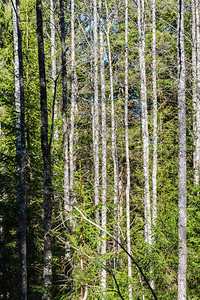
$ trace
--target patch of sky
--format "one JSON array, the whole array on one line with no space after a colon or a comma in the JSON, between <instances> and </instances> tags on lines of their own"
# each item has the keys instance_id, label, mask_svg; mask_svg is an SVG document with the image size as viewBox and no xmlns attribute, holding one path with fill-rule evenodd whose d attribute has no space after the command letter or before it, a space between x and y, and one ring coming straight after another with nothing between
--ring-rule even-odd
<instances>
[{"instance_id":1,"label":"patch of sky","mask_svg":"<svg viewBox=\"0 0 200 300\"><path fill-rule=\"evenodd\" d=\"M131 94L131 102L133 106L134 117L137 118L141 117L141 102L140 98L139 100L135 91L132 91Z\"/></svg>"}]
</instances>

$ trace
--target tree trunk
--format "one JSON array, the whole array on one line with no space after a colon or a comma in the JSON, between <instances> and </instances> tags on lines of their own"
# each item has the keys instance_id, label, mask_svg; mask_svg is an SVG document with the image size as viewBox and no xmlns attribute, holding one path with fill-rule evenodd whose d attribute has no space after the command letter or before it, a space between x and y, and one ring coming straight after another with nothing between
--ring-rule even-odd
<instances>
[{"instance_id":1,"label":"tree trunk","mask_svg":"<svg viewBox=\"0 0 200 300\"><path fill-rule=\"evenodd\" d=\"M53 0L50 0L50 24L51 34L50 38L51 42L51 60L52 66L51 66L52 92L53 98L55 102L55 98L56 88L55 86L56 82L56 48L55 33L56 35L54 16L54 5ZM56 120L58 117L58 108L56 103L54 103L53 106L53 116ZM56 141L58 138L58 131L56 128L55 132L54 136ZM54 122L54 120L51 121Z\"/></svg>"},{"instance_id":2,"label":"tree trunk","mask_svg":"<svg viewBox=\"0 0 200 300\"><path fill-rule=\"evenodd\" d=\"M125 137L126 157L126 167L127 175L126 196L126 208L127 228L127 249L130 254L131 252L131 247L130 226L130 168L129 153L129 149L128 128L128 97L129 99L128 92L128 0L125 0ZM131 261L130 257L128 257L128 276L130 280L132 276ZM132 287L130 281L129 283L129 288L128 286L129 292L129 299L132 299Z\"/></svg>"},{"instance_id":3,"label":"tree trunk","mask_svg":"<svg viewBox=\"0 0 200 300\"><path fill-rule=\"evenodd\" d=\"M110 82L110 86L111 108L111 128L112 150L113 167L114 179L114 212L115 222L113 230L113 234L115 238L119 243L120 241L120 225L119 227L120 216L119 209L120 211L119 194L119 185L118 164L117 152L116 139L115 118L114 97L113 76L112 60L111 55L110 39L109 34L110 27L109 18L109 14L106 0L105 1L107 20L107 28L106 33L107 37L108 53L109 64ZM117 245L115 241L114 242L114 251L117 247L119 251L119 246ZM116 267L116 261L115 259L114 266L114 270Z\"/></svg>"},{"instance_id":4,"label":"tree trunk","mask_svg":"<svg viewBox=\"0 0 200 300\"><path fill-rule=\"evenodd\" d=\"M197 55L197 63L196 61L197 66L197 70L196 74L197 80L197 90L196 113L195 111L196 117L196 135L195 140L196 138L196 142L195 147L196 145L195 154L196 158L195 169L195 185L199 185L200 175L200 26L199 11L200 7L199 0L196 0L196 29Z\"/></svg>"},{"instance_id":5,"label":"tree trunk","mask_svg":"<svg viewBox=\"0 0 200 300\"><path fill-rule=\"evenodd\" d=\"M93 48L94 62L94 138L93 142L94 160L94 189L95 205L96 207L99 203L99 109L98 88L98 43L97 12L97 1L93 0L94 18L94 40L93 44L94 44ZM95 214L96 222L98 225L99 223L99 211L97 207Z\"/></svg>"},{"instance_id":6,"label":"tree trunk","mask_svg":"<svg viewBox=\"0 0 200 300\"><path fill-rule=\"evenodd\" d=\"M102 117L102 211L101 216L102 224L102 228L106 230L106 205L107 185L107 156L106 145L107 147L106 138L106 108L105 87L105 80L104 59L104 52L103 21L103 17L102 2L103 1L99 0L99 7L100 29L100 62L101 84L101 95ZM104 291L106 288L106 262L104 259L103 263L102 276L101 281L101 285ZM106 253L106 235L105 230L102 234L102 241L101 254L104 256Z\"/></svg>"},{"instance_id":7,"label":"tree trunk","mask_svg":"<svg viewBox=\"0 0 200 300\"><path fill-rule=\"evenodd\" d=\"M14 49L14 60L15 82L15 96L16 118L16 152L17 168L17 172L20 178L20 185L17 192L17 196L20 204L20 215L19 219L20 221L19 227L20 239L20 245L21 271L21 299L27 299L27 275L26 252L26 180L25 176L26 168L26 156L25 133L25 119L24 96L23 66L22 47L21 30L20 17L19 0L15 0L13 3L13 27Z\"/></svg>"},{"instance_id":8,"label":"tree trunk","mask_svg":"<svg viewBox=\"0 0 200 300\"><path fill-rule=\"evenodd\" d=\"M177 34L178 67L178 109L179 147L179 153L178 174L179 184L178 207L178 260L179 258L178 267L178 300L186 300L186 280L187 260L186 237L186 225L187 221L186 210L187 193L186 188L186 111L185 88L185 63L184 40L184 0L177 0L178 11Z\"/></svg>"},{"instance_id":9,"label":"tree trunk","mask_svg":"<svg viewBox=\"0 0 200 300\"><path fill-rule=\"evenodd\" d=\"M152 0L152 49L153 63L152 68L153 68L152 72L153 90L153 161L152 182L152 187L153 191L152 192L152 217L153 225L155 228L157 216L157 138L158 140L157 131L157 96L156 75L156 1Z\"/></svg>"},{"instance_id":10,"label":"tree trunk","mask_svg":"<svg viewBox=\"0 0 200 300\"><path fill-rule=\"evenodd\" d=\"M52 85L52 94L54 95L55 84L56 74L56 55L55 57L56 50L55 33L54 13L54 5L53 0L50 0L50 20L51 38L51 61L52 63L51 74L53 82Z\"/></svg>"},{"instance_id":11,"label":"tree trunk","mask_svg":"<svg viewBox=\"0 0 200 300\"><path fill-rule=\"evenodd\" d=\"M139 53L140 75L141 84L140 95L141 101L142 123L143 149L143 161L144 183L144 207L145 229L145 241L149 244L151 244L151 213L150 202L149 179L149 144L148 121L147 106L146 83L145 59L145 33L144 10L144 0L138 0L138 43Z\"/></svg>"},{"instance_id":12,"label":"tree trunk","mask_svg":"<svg viewBox=\"0 0 200 300\"><path fill-rule=\"evenodd\" d=\"M50 150L48 142L48 122L47 99L46 85L45 62L44 52L43 31L42 4L42 0L36 0L37 24L37 29L38 51L39 68L40 84L40 90L41 122L41 143L43 159L43 190L44 212L44 268L43 272L44 286L45 289L42 298L42 299L49 300L51 299L52 271L52 267L51 263L52 253L51 247L52 239L51 229L52 217L52 201L51 178L51 159Z\"/></svg>"},{"instance_id":13,"label":"tree trunk","mask_svg":"<svg viewBox=\"0 0 200 300\"><path fill-rule=\"evenodd\" d=\"M70 166L70 192L69 190L70 197L70 201L73 201L73 194L74 174L74 160L73 149L74 129L74 117L75 97L75 73L74 75L75 69L75 43L74 39L75 39L74 25L75 19L74 0L71 0L71 103L70 122L70 129L69 146Z\"/></svg>"},{"instance_id":14,"label":"tree trunk","mask_svg":"<svg viewBox=\"0 0 200 300\"><path fill-rule=\"evenodd\" d=\"M66 65L65 34L65 28L64 11L64 7L63 0L60 0L60 19L61 35L62 63L62 84L63 88L62 95L63 104L62 111L62 119L63 141L63 152L64 174L64 208L65 212L68 217L71 213L72 208L71 208L69 196L69 169L68 162L69 164L68 153L68 135L67 128L68 130L67 117L67 74Z\"/></svg>"},{"instance_id":15,"label":"tree trunk","mask_svg":"<svg viewBox=\"0 0 200 300\"><path fill-rule=\"evenodd\" d=\"M63 102L62 113L62 118L63 140L63 151L64 173L64 209L67 220L69 225L73 224L72 223L72 205L73 203L71 197L70 199L69 190L69 169L68 146L68 133L67 110L67 104L68 106L67 97L67 78L66 59L66 55L65 34L65 30L64 7L64 1L60 0L60 20L61 34L62 66L62 84L63 88L62 95ZM69 241L66 241L65 246L65 250L66 268L65 273L69 276L71 273L72 266L71 264L70 245ZM70 228L69 231L70 233Z\"/></svg>"},{"instance_id":16,"label":"tree trunk","mask_svg":"<svg viewBox=\"0 0 200 300\"><path fill-rule=\"evenodd\" d=\"M196 24L196 2L195 0L191 0L192 20L192 89L193 109L193 124L194 144L193 162L194 176L194 185L198 184L198 176L197 159L196 150L197 150L196 146L197 138L197 126L196 122L197 112L197 51L197 44L196 35L197 31Z\"/></svg>"}]
</instances>

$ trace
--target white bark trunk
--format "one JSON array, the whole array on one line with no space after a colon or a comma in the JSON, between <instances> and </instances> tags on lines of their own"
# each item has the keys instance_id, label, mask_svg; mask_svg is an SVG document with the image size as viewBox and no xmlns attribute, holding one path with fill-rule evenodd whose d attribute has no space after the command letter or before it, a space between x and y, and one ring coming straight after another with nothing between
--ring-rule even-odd
<instances>
[{"instance_id":1,"label":"white bark trunk","mask_svg":"<svg viewBox=\"0 0 200 300\"><path fill-rule=\"evenodd\" d=\"M144 0L138 0L138 40L139 54L140 74L141 86L140 95L141 99L142 121L142 125L143 147L143 155L144 189L144 207L145 229L145 241L151 245L151 213L150 202L149 179L149 144L148 121L147 106L146 83L145 59L145 34L144 11Z\"/></svg>"},{"instance_id":2,"label":"white bark trunk","mask_svg":"<svg viewBox=\"0 0 200 300\"><path fill-rule=\"evenodd\" d=\"M51 61L52 65L51 68L52 86L52 93L54 99L55 88L56 72L56 51L55 30L54 11L54 5L53 0L50 0L50 22L51 38L50 36L51 44ZM58 117L58 108L56 102L54 105L54 119L56 120ZM54 134L55 140L58 140L58 130L56 129Z\"/></svg>"},{"instance_id":3,"label":"white bark trunk","mask_svg":"<svg viewBox=\"0 0 200 300\"><path fill-rule=\"evenodd\" d=\"M94 139L93 143L94 159L94 189L95 205L97 206L99 203L99 109L98 88L98 30L97 25L98 27L97 20L97 1L93 0L94 18L94 44L93 48L94 62ZM98 225L99 223L99 212L98 207L95 214L96 216L96 221Z\"/></svg>"},{"instance_id":4,"label":"white bark trunk","mask_svg":"<svg viewBox=\"0 0 200 300\"><path fill-rule=\"evenodd\" d=\"M62 111L62 120L63 142L63 154L64 176L64 182L63 186L64 190L64 210L67 216L71 218L71 212L72 208L70 204L69 189L69 168L68 147L68 132L67 111L67 77L66 62L65 41L65 28L64 13L64 9L63 0L60 0L60 11L61 17L60 19L61 35L62 65L62 84L63 88L62 95L63 104Z\"/></svg>"},{"instance_id":5,"label":"white bark trunk","mask_svg":"<svg viewBox=\"0 0 200 300\"><path fill-rule=\"evenodd\" d=\"M106 108L105 87L105 80L104 59L104 47L103 26L102 4L102 2L103 1L99 0L99 7L100 29L100 62L101 84L101 95L102 117L102 210L101 214L102 228L106 231L106 206L107 184L107 158L106 145L107 147L106 138ZM102 270L101 287L102 285L103 290L106 290L106 262L104 259L103 264L104 268ZM104 255L106 254L106 232L104 231L102 234L102 241L101 254ZM105 298L105 293L104 296Z\"/></svg>"},{"instance_id":6,"label":"white bark trunk","mask_svg":"<svg viewBox=\"0 0 200 300\"><path fill-rule=\"evenodd\" d=\"M74 30L75 16L74 4L74 0L71 0L71 103L70 122L70 127L69 146L70 168L70 189L69 194L70 192L70 201L73 201L73 196L74 176L74 153L73 149L74 145L74 124L75 96L75 34Z\"/></svg>"},{"instance_id":7,"label":"white bark trunk","mask_svg":"<svg viewBox=\"0 0 200 300\"><path fill-rule=\"evenodd\" d=\"M192 18L192 89L193 109L193 124L194 144L193 162L194 174L194 185L198 185L198 175L197 160L196 149L197 151L196 145L197 147L196 141L197 143L197 126L196 122L197 112L197 51L196 53L197 49L196 30L197 30L196 25L196 0L192 0L191 2Z\"/></svg>"},{"instance_id":8,"label":"white bark trunk","mask_svg":"<svg viewBox=\"0 0 200 300\"><path fill-rule=\"evenodd\" d=\"M126 0L125 3L125 137L126 157L126 167L127 175L126 196L126 209L127 229L127 249L130 254L131 252L131 247L130 226L130 168L129 153L129 149L128 128L128 78L128 0ZM128 259L128 276L130 280L132 276L131 260L129 256ZM129 283L128 289L129 295L129 299L131 300L132 298L132 287L130 281Z\"/></svg>"},{"instance_id":9,"label":"white bark trunk","mask_svg":"<svg viewBox=\"0 0 200 300\"><path fill-rule=\"evenodd\" d=\"M197 78L197 90L196 109L196 146L195 155L196 159L195 166L195 172L194 177L195 185L199 185L200 175L200 22L199 13L200 5L199 0L196 0L196 31L197 51L197 70L196 74Z\"/></svg>"},{"instance_id":10,"label":"white bark trunk","mask_svg":"<svg viewBox=\"0 0 200 300\"><path fill-rule=\"evenodd\" d=\"M153 188L152 197L152 217L153 225L155 226L157 215L157 141L158 137L157 132L157 95L156 74L156 1L152 0L152 46L153 66L152 74L153 88L153 162L152 183L152 190Z\"/></svg>"},{"instance_id":11,"label":"white bark trunk","mask_svg":"<svg viewBox=\"0 0 200 300\"><path fill-rule=\"evenodd\" d=\"M116 139L115 118L114 97L113 75L112 61L111 54L110 40L109 33L110 28L109 15L107 4L107 1L105 0L106 11L107 19L107 28L106 32L108 49L109 69L110 77L110 86L111 108L111 128L112 150L113 167L114 179L114 207L115 211L114 216L117 221L117 222L116 226L114 223L113 234L114 236L117 241L120 242L120 228L119 223L120 219L119 208L120 210L119 203L119 185L118 164L117 152ZM114 241L114 250L119 248L119 247ZM116 263L114 263L114 270L116 267Z\"/></svg>"},{"instance_id":12,"label":"white bark trunk","mask_svg":"<svg viewBox=\"0 0 200 300\"><path fill-rule=\"evenodd\" d=\"M185 63L184 40L184 0L177 0L178 7L177 38L178 64L178 102L179 142L179 155L178 174L179 184L178 207L178 256L179 260L178 265L178 300L186 300L186 282L187 260L186 237L186 227L187 223L186 206L187 197L186 184L186 119L186 111L185 88Z\"/></svg>"},{"instance_id":13,"label":"white bark trunk","mask_svg":"<svg viewBox=\"0 0 200 300\"><path fill-rule=\"evenodd\" d=\"M55 80L56 76L56 55L55 57L56 50L55 33L54 13L54 7L53 0L50 0L50 20L51 38L51 61L52 63L51 74L53 82L52 85L52 94L54 95Z\"/></svg>"},{"instance_id":14,"label":"white bark trunk","mask_svg":"<svg viewBox=\"0 0 200 300\"><path fill-rule=\"evenodd\" d=\"M27 274L26 251L26 181L25 177L26 167L26 156L25 133L25 122L24 99L24 92L23 69L22 44L21 33L20 15L19 0L15 0L13 3L13 32L14 54L14 62L15 84L15 98L16 120L16 153L17 169L17 173L19 177L19 186L17 190L17 199L19 203L20 207L19 225L20 241L20 249L21 271L21 300L27 300Z\"/></svg>"}]
</instances>

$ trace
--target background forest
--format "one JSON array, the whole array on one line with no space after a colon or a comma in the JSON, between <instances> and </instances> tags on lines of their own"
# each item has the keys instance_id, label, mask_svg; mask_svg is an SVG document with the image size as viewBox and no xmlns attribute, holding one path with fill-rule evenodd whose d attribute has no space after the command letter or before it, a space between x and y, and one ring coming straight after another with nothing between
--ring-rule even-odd
<instances>
[{"instance_id":1,"label":"background forest","mask_svg":"<svg viewBox=\"0 0 200 300\"><path fill-rule=\"evenodd\" d=\"M200 300L200 188L199 184L200 170L200 52L199 0L179 1L169 0L128 0L90 0L86 1L62 0L57 1L49 0L0 0L0 233L0 299L125 299L175 299L182 300ZM180 172L186 173L180 164L180 126L182 118L179 114L181 99L186 100L187 204L187 298L178 292L179 278L183 278L179 267L180 261L181 225L182 207L180 203ZM184 77L184 96L180 92L182 73ZM184 52L184 60L179 58Z\"/></svg>"}]
</instances>

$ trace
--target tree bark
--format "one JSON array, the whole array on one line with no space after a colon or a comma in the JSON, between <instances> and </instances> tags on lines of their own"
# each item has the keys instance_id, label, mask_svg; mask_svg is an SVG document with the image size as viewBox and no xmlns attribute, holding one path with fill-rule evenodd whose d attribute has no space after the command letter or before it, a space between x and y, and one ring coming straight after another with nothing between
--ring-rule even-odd
<instances>
[{"instance_id":1,"label":"tree bark","mask_svg":"<svg viewBox=\"0 0 200 300\"><path fill-rule=\"evenodd\" d=\"M20 248L21 270L21 299L23 300L27 299L27 273L26 250L26 155L25 132L25 118L24 95L23 66L22 45L21 27L20 20L20 15L19 0L14 0L13 5L13 28L14 50L14 60L15 82L15 97L16 119L16 150L17 170L20 180L20 185L18 189L17 194L18 200L20 204L19 228L20 238Z\"/></svg>"},{"instance_id":2,"label":"tree bark","mask_svg":"<svg viewBox=\"0 0 200 300\"><path fill-rule=\"evenodd\" d=\"M93 142L94 160L94 189L95 205L96 207L99 203L99 109L98 88L98 35L97 14L97 1L93 0L94 20L94 43L93 49L94 61L94 138ZM95 214L95 216L97 224L99 224L99 211L97 207Z\"/></svg>"},{"instance_id":3,"label":"tree bark","mask_svg":"<svg viewBox=\"0 0 200 300\"><path fill-rule=\"evenodd\" d=\"M128 97L129 99L128 92L128 0L125 0L125 137L126 157L126 170L127 174L126 195L126 209L127 229L127 249L130 254L131 252L131 247L130 226L130 168L129 153L129 149L128 128ZM132 258L128 257L128 274L129 280L131 279L132 275L131 263L131 259ZM128 288L129 292L129 299L132 299L132 287L130 281L129 284Z\"/></svg>"},{"instance_id":4,"label":"tree bark","mask_svg":"<svg viewBox=\"0 0 200 300\"><path fill-rule=\"evenodd\" d=\"M156 74L156 1L152 0L152 50L153 62L152 66L153 70L152 71L153 91L153 161L152 182L152 219L153 225L155 228L157 216L157 141L158 137L157 130L157 95Z\"/></svg>"},{"instance_id":5,"label":"tree bark","mask_svg":"<svg viewBox=\"0 0 200 300\"><path fill-rule=\"evenodd\" d=\"M196 75L197 77L197 84L196 82L197 87L197 91L196 108L196 113L195 111L196 117L196 135L195 140L196 138L196 142L195 147L196 145L195 154L196 159L195 166L195 172L194 176L195 180L195 185L199 185L200 175L200 22L199 13L200 5L199 0L196 0L196 30L197 54L197 63L196 61L197 67Z\"/></svg>"},{"instance_id":6,"label":"tree bark","mask_svg":"<svg viewBox=\"0 0 200 300\"><path fill-rule=\"evenodd\" d=\"M149 144L148 121L147 106L146 83L145 59L145 31L144 8L144 0L138 0L138 43L139 53L140 75L141 86L140 93L141 102L142 122L142 129L143 151L143 161L144 183L144 207L145 229L145 241L149 244L151 244L151 214L150 201L149 178Z\"/></svg>"},{"instance_id":7,"label":"tree bark","mask_svg":"<svg viewBox=\"0 0 200 300\"><path fill-rule=\"evenodd\" d=\"M70 197L70 201L73 201L73 194L74 176L74 158L73 149L74 129L74 118L75 98L75 50L75 33L74 31L75 15L74 0L71 0L71 103L70 122L70 127L69 146L70 166L70 192L69 190Z\"/></svg>"},{"instance_id":8,"label":"tree bark","mask_svg":"<svg viewBox=\"0 0 200 300\"><path fill-rule=\"evenodd\" d=\"M51 61L52 63L51 74L53 82L52 85L52 95L54 95L55 84L56 74L56 55L55 57L56 49L55 34L55 30L54 13L54 5L53 0L50 0L50 20L51 38Z\"/></svg>"},{"instance_id":9,"label":"tree bark","mask_svg":"<svg viewBox=\"0 0 200 300\"><path fill-rule=\"evenodd\" d=\"M177 3L178 11L177 34L177 40L178 62L178 119L179 153L178 174L179 184L178 207L178 260L179 258L178 267L178 300L186 300L186 282L187 260L186 237L186 227L187 223L186 206L187 197L186 184L186 111L185 88L185 62L184 39L184 0L178 0Z\"/></svg>"},{"instance_id":10,"label":"tree bark","mask_svg":"<svg viewBox=\"0 0 200 300\"><path fill-rule=\"evenodd\" d=\"M107 5L107 1L105 0L106 11L107 19L107 28L106 32L108 49L109 69L110 77L110 86L111 108L111 128L112 150L113 167L114 181L114 212L115 222L113 230L113 234L115 238L119 243L120 241L120 225L119 227L120 216L119 209L120 211L119 194L119 179L117 150L116 141L115 109L114 106L114 94L113 77L113 73L112 62L111 53L110 40L109 33L110 29L109 14ZM119 248L118 244L114 242L114 249ZM116 261L115 259L114 266L114 270L116 267Z\"/></svg>"},{"instance_id":11,"label":"tree bark","mask_svg":"<svg viewBox=\"0 0 200 300\"><path fill-rule=\"evenodd\" d=\"M197 158L197 153L196 155L197 147L197 119L196 121L197 115L197 42L196 35L197 31L196 24L196 2L197 1L193 0L191 1L192 19L192 90L193 110L193 121L194 147L193 159L194 179L194 185L198 185L198 177Z\"/></svg>"},{"instance_id":12,"label":"tree bark","mask_svg":"<svg viewBox=\"0 0 200 300\"><path fill-rule=\"evenodd\" d=\"M51 178L51 159L50 150L48 142L48 122L47 99L46 85L45 62L44 52L43 31L42 0L36 0L37 24L37 29L38 51L39 68L40 86L40 95L41 117L41 143L43 159L43 190L44 212L44 268L43 272L44 286L45 289L42 298L42 299L49 300L51 299L52 271L52 266L51 262L52 254L51 246L52 242L51 226L52 220L52 201Z\"/></svg>"},{"instance_id":13,"label":"tree bark","mask_svg":"<svg viewBox=\"0 0 200 300\"><path fill-rule=\"evenodd\" d=\"M71 206L69 194L69 168L68 147L68 134L67 129L68 131L67 114L67 78L66 61L65 30L64 9L64 7L63 0L60 0L60 16L61 38L61 46L62 54L61 52L62 64L62 88L63 86L62 97L63 102L62 111L62 119L63 141L63 152L64 174L64 208L65 212L68 217L71 213L72 208Z\"/></svg>"},{"instance_id":14,"label":"tree bark","mask_svg":"<svg viewBox=\"0 0 200 300\"><path fill-rule=\"evenodd\" d=\"M103 29L104 31L103 17L102 2L103 1L99 0L99 8L100 30L100 62L101 84L101 97L102 119L102 210L101 214L102 228L106 229L106 207L107 185L107 155L106 146L107 148L106 135L107 132L106 127L106 107L105 86L105 80L104 59L104 44ZM104 260L103 263L102 276L101 281L101 285L104 291L106 288L106 260ZM106 254L106 233L105 230L102 234L102 241L101 254L104 255ZM105 293L104 296L105 298Z\"/></svg>"}]
</instances>

